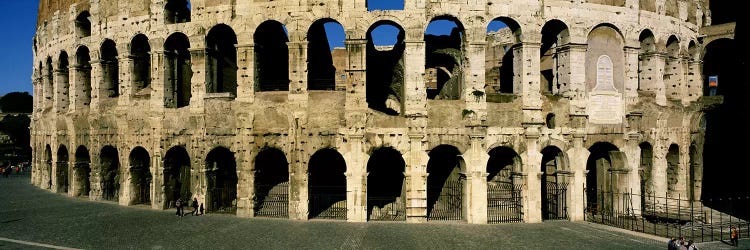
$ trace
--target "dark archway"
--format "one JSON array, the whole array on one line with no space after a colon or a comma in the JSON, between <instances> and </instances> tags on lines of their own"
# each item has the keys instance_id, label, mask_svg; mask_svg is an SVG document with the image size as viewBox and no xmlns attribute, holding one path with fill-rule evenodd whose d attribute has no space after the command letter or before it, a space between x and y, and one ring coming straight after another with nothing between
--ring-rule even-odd
<instances>
[{"instance_id":1,"label":"dark archway","mask_svg":"<svg viewBox=\"0 0 750 250\"><path fill-rule=\"evenodd\" d=\"M69 64L68 55L65 51L61 51L58 62L58 66L56 72L58 78L57 83L52 84L57 87L56 88L57 101L56 105L59 111L63 111L67 110L68 106L69 90L70 87L69 82Z\"/></svg>"},{"instance_id":2,"label":"dark archway","mask_svg":"<svg viewBox=\"0 0 750 250\"><path fill-rule=\"evenodd\" d=\"M206 199L208 203L207 211L217 213L228 213L232 214L236 213L237 203L237 187L238 179L234 154L229 149L222 147L217 147L208 153L206 160L206 164L207 194Z\"/></svg>"},{"instance_id":3,"label":"dark archway","mask_svg":"<svg viewBox=\"0 0 750 250\"><path fill-rule=\"evenodd\" d=\"M77 16L75 20L75 24L76 30L78 37L89 37L91 34L91 19L90 21L91 16L89 12L87 11L83 11Z\"/></svg>"},{"instance_id":4,"label":"dark archway","mask_svg":"<svg viewBox=\"0 0 750 250\"><path fill-rule=\"evenodd\" d=\"M176 146L169 149L165 155L164 160L164 209L166 209L174 207L174 202L179 198L186 200L192 197L191 186L191 165L190 158L184 147L180 146Z\"/></svg>"},{"instance_id":5,"label":"dark archway","mask_svg":"<svg viewBox=\"0 0 750 250\"><path fill-rule=\"evenodd\" d=\"M520 43L521 29L517 22L510 18L506 17L498 17L491 21L488 25L487 29L488 33L487 38L488 47L487 52L487 60L486 83L485 91L489 94L514 94L514 51L520 48Z\"/></svg>"},{"instance_id":6,"label":"dark archway","mask_svg":"<svg viewBox=\"0 0 750 250\"><path fill-rule=\"evenodd\" d=\"M501 146L492 149L489 153L489 157L486 169L487 173L487 209L488 223L496 223L519 222L523 221L522 214L521 191L523 186L520 184L514 184L513 175L514 172L519 172L522 164L520 156L510 147Z\"/></svg>"},{"instance_id":7,"label":"dark archway","mask_svg":"<svg viewBox=\"0 0 750 250\"><path fill-rule=\"evenodd\" d=\"M346 163L343 157L335 149L329 148L325 148L319 150L311 156L308 167L309 181L309 219L320 218L347 220L346 187Z\"/></svg>"},{"instance_id":8,"label":"dark archway","mask_svg":"<svg viewBox=\"0 0 750 250\"><path fill-rule=\"evenodd\" d=\"M671 144L668 149L666 156L667 170L666 174L667 192L666 196L673 197L677 197L679 192L677 189L677 185L679 184L681 178L680 169L680 150L678 144Z\"/></svg>"},{"instance_id":9,"label":"dark archway","mask_svg":"<svg viewBox=\"0 0 750 250\"><path fill-rule=\"evenodd\" d=\"M270 20L262 23L258 26L254 34L255 70L255 77L256 91L288 91L290 82L289 75L289 56L287 43L289 39L287 35L287 31L283 24L276 21Z\"/></svg>"},{"instance_id":10,"label":"dark archway","mask_svg":"<svg viewBox=\"0 0 750 250\"><path fill-rule=\"evenodd\" d=\"M151 200L150 189L152 181L152 175L150 171L150 157L148 151L140 146L133 149L130 154L129 159L130 165L129 169L130 173L130 184L131 188L130 191L131 205L140 204L150 204Z\"/></svg>"},{"instance_id":11,"label":"dark archway","mask_svg":"<svg viewBox=\"0 0 750 250\"><path fill-rule=\"evenodd\" d=\"M457 100L461 98L463 87L463 64L465 49L465 40L466 40L464 27L456 17L446 15L436 17L432 19L426 28L424 37L425 45L425 67L426 71L432 71L436 72L436 79L425 79L427 99Z\"/></svg>"},{"instance_id":12,"label":"dark archway","mask_svg":"<svg viewBox=\"0 0 750 250\"><path fill-rule=\"evenodd\" d=\"M265 148L259 152L255 159L255 166L254 199L254 216L263 217L288 218L289 169L289 164L283 151L275 148Z\"/></svg>"},{"instance_id":13,"label":"dark archway","mask_svg":"<svg viewBox=\"0 0 750 250\"><path fill-rule=\"evenodd\" d=\"M74 83L76 87L76 104L80 106L88 106L91 101L91 75L90 52L88 48L84 46L82 46L77 49L76 54L76 65L74 66L77 73Z\"/></svg>"},{"instance_id":14,"label":"dark archway","mask_svg":"<svg viewBox=\"0 0 750 250\"><path fill-rule=\"evenodd\" d=\"M191 18L190 1L188 0L167 0L164 11L165 22L168 24L190 22Z\"/></svg>"},{"instance_id":15,"label":"dark archway","mask_svg":"<svg viewBox=\"0 0 750 250\"><path fill-rule=\"evenodd\" d=\"M230 93L237 96L237 54L236 49L237 41L237 37L234 31L230 26L223 24L218 24L209 30L206 40L206 54L207 58L206 67L206 93Z\"/></svg>"},{"instance_id":16,"label":"dark archway","mask_svg":"<svg viewBox=\"0 0 750 250\"><path fill-rule=\"evenodd\" d=\"M566 24L559 20L550 20L542 27L542 37L540 51L540 78L541 90L543 94L549 94L560 95L562 90L568 89L568 82L562 81L560 77L571 65L566 65L566 61L559 60L565 58L559 58L558 54L563 52L561 49L568 44L569 40L568 28Z\"/></svg>"},{"instance_id":17,"label":"dark archway","mask_svg":"<svg viewBox=\"0 0 750 250\"><path fill-rule=\"evenodd\" d=\"M75 180L76 185L73 190L73 196L89 196L90 190L90 176L91 172L90 163L90 155L88 149L84 146L80 146L76 149L75 156L75 164L74 168Z\"/></svg>"},{"instance_id":18,"label":"dark archway","mask_svg":"<svg viewBox=\"0 0 750 250\"><path fill-rule=\"evenodd\" d=\"M102 200L114 201L118 201L119 199L120 180L119 163L119 158L117 149L110 145L102 147L100 154L100 173L102 196Z\"/></svg>"},{"instance_id":19,"label":"dark archway","mask_svg":"<svg viewBox=\"0 0 750 250\"><path fill-rule=\"evenodd\" d=\"M52 105L54 92L53 85L54 87L54 70L51 56L47 58L45 65L45 73L43 85L43 100L44 108L48 107L48 106Z\"/></svg>"},{"instance_id":20,"label":"dark archway","mask_svg":"<svg viewBox=\"0 0 750 250\"><path fill-rule=\"evenodd\" d=\"M102 81L103 85L100 90L101 96L106 97L115 97L119 96L119 71L118 54L115 42L107 38L102 44L100 53L101 56L100 60L102 76Z\"/></svg>"},{"instance_id":21,"label":"dark archway","mask_svg":"<svg viewBox=\"0 0 750 250\"><path fill-rule=\"evenodd\" d=\"M131 84L133 89L133 93L137 95L142 90L150 86L151 78L151 60L150 56L151 50L148 38L143 34L139 34L132 38L130 45L130 57L131 63L130 67L131 77Z\"/></svg>"},{"instance_id":22,"label":"dark archway","mask_svg":"<svg viewBox=\"0 0 750 250\"><path fill-rule=\"evenodd\" d=\"M701 155L698 147L694 141L690 146L689 151L689 177L688 179L690 183L688 193L691 201L700 201L701 197L703 174L702 155Z\"/></svg>"},{"instance_id":23,"label":"dark archway","mask_svg":"<svg viewBox=\"0 0 750 250\"><path fill-rule=\"evenodd\" d=\"M329 18L325 18L316 21L312 24L307 33L308 47L307 51L308 79L308 90L333 90L337 89L337 75L344 74L346 63L345 51L345 47L333 47L337 44L343 45L345 36L343 26L335 20ZM342 68L336 68L337 65Z\"/></svg>"},{"instance_id":24,"label":"dark archway","mask_svg":"<svg viewBox=\"0 0 750 250\"><path fill-rule=\"evenodd\" d=\"M463 220L464 200L464 175L462 165L461 153L455 146L447 145L440 145L429 151L429 160L427 166L427 220Z\"/></svg>"},{"instance_id":25,"label":"dark archway","mask_svg":"<svg viewBox=\"0 0 750 250\"><path fill-rule=\"evenodd\" d=\"M391 147L381 147L373 151L367 164L367 212L368 220L402 221L406 219L405 208L405 182L404 178L405 166L405 162L400 152Z\"/></svg>"},{"instance_id":26,"label":"dark archway","mask_svg":"<svg viewBox=\"0 0 750 250\"><path fill-rule=\"evenodd\" d=\"M565 165L567 161L565 155L560 149L555 146L548 146L541 151L542 155L541 175L542 209L542 216L543 220L567 219L567 193L568 183L564 176L560 175L559 171L566 169Z\"/></svg>"},{"instance_id":27,"label":"dark archway","mask_svg":"<svg viewBox=\"0 0 750 250\"><path fill-rule=\"evenodd\" d=\"M44 184L46 184L46 188L50 190L52 189L52 167L53 163L51 146L50 145L46 145L45 150L45 166L43 171L47 172L46 173L46 177L47 183Z\"/></svg>"},{"instance_id":28,"label":"dark archway","mask_svg":"<svg viewBox=\"0 0 750 250\"><path fill-rule=\"evenodd\" d=\"M68 167L69 165L69 154L66 146L60 145L57 152L57 166L56 173L57 179L56 183L57 187L56 193L68 193L69 189L69 180L70 172Z\"/></svg>"},{"instance_id":29,"label":"dark archway","mask_svg":"<svg viewBox=\"0 0 750 250\"><path fill-rule=\"evenodd\" d=\"M367 70L366 81L366 98L369 108L382 112L389 115L397 115L402 112L402 105L404 97L404 70L405 32L400 25L392 21L383 20L375 23L370 27L366 35L367 39L366 52L367 56L366 63Z\"/></svg>"},{"instance_id":30,"label":"dark archway","mask_svg":"<svg viewBox=\"0 0 750 250\"><path fill-rule=\"evenodd\" d=\"M617 147L607 142L597 142L589 148L590 154L588 159L586 168L588 172L586 176L586 193L587 211L595 214L604 211L611 211L613 199L611 198L614 190L610 174L612 167L612 161L610 152L619 151Z\"/></svg>"},{"instance_id":31,"label":"dark archway","mask_svg":"<svg viewBox=\"0 0 750 250\"><path fill-rule=\"evenodd\" d=\"M165 64L164 66L166 71L165 78L164 102L166 108L181 108L189 105L191 96L191 80L193 73L191 67L191 58L189 50L190 46L187 36L182 33L174 33L167 38L164 45Z\"/></svg>"},{"instance_id":32,"label":"dark archway","mask_svg":"<svg viewBox=\"0 0 750 250\"><path fill-rule=\"evenodd\" d=\"M649 196L654 196L653 189L654 185L652 177L653 165L653 148L651 144L647 142L644 142L638 145L641 151L640 156L640 162L639 173L640 177L641 197L641 204L645 207L647 201Z\"/></svg>"}]
</instances>

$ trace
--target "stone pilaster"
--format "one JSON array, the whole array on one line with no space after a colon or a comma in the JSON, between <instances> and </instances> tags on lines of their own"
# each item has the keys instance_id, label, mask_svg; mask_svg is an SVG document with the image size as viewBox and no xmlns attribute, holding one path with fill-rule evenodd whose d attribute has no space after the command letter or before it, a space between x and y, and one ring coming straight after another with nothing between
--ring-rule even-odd
<instances>
[{"instance_id":1,"label":"stone pilaster","mask_svg":"<svg viewBox=\"0 0 750 250\"><path fill-rule=\"evenodd\" d=\"M521 156L523 163L522 171L517 178L521 178L521 182L524 186L521 192L523 210L523 218L524 222L535 223L542 221L541 206L541 175L543 174L539 169L541 165L543 155L542 155L538 145L539 131L540 127L531 125L526 127L525 137L526 145L525 151Z\"/></svg>"},{"instance_id":2,"label":"stone pilaster","mask_svg":"<svg viewBox=\"0 0 750 250\"><path fill-rule=\"evenodd\" d=\"M165 93L165 76L166 72L167 64L163 50L153 50L150 54L150 58L151 76L149 76L151 79L151 94L149 102L152 110L163 111L165 104L165 95L168 95L170 93Z\"/></svg>"},{"instance_id":3,"label":"stone pilaster","mask_svg":"<svg viewBox=\"0 0 750 250\"><path fill-rule=\"evenodd\" d=\"M100 109L100 105L101 101L107 97L102 95L101 91L102 85L102 65L100 61L96 57L96 59L92 57L91 64L92 69L91 70L91 87L92 85L91 94L91 99L90 108L92 112L96 112Z\"/></svg>"},{"instance_id":4,"label":"stone pilaster","mask_svg":"<svg viewBox=\"0 0 750 250\"><path fill-rule=\"evenodd\" d=\"M250 103L254 102L255 93L254 70L255 65L254 44L251 40L248 43L239 45L237 47L237 56L238 70L237 74L238 78L237 101L242 102Z\"/></svg>"},{"instance_id":5,"label":"stone pilaster","mask_svg":"<svg viewBox=\"0 0 750 250\"><path fill-rule=\"evenodd\" d=\"M404 115L408 116L419 115L423 115L427 113L426 99L426 93L424 81L425 57L425 45L424 41L418 40L408 40L405 42L404 61L404 95L402 96L404 109Z\"/></svg>"},{"instance_id":6,"label":"stone pilaster","mask_svg":"<svg viewBox=\"0 0 750 250\"><path fill-rule=\"evenodd\" d=\"M365 222L367 219L367 193L366 195L367 174L366 167L368 156L364 151L364 133L356 133L347 135L347 142L349 150L344 156L347 163L346 181L347 191L346 199L347 207L347 220L353 222Z\"/></svg>"},{"instance_id":7,"label":"stone pilaster","mask_svg":"<svg viewBox=\"0 0 750 250\"><path fill-rule=\"evenodd\" d=\"M568 81L569 89L565 92L561 89L562 94L571 99L570 106L570 113L577 115L586 115L586 70L585 65L587 45L585 44L569 44L567 47L567 62L565 62L569 67L569 74L567 75L561 72L561 81L566 80ZM584 117L583 122L584 120L584 127L586 118Z\"/></svg>"},{"instance_id":8,"label":"stone pilaster","mask_svg":"<svg viewBox=\"0 0 750 250\"><path fill-rule=\"evenodd\" d=\"M427 174L426 169L428 158L425 147L425 135L416 131L409 134L409 145L410 149L408 155L405 160L406 162L406 210L407 222L414 223L427 222Z\"/></svg>"},{"instance_id":9,"label":"stone pilaster","mask_svg":"<svg viewBox=\"0 0 750 250\"><path fill-rule=\"evenodd\" d=\"M192 69L191 87L190 110L197 112L203 112L205 100L204 99L206 92L206 85L205 87L206 77L205 71L206 67L206 59L205 48L199 47L195 48L190 48L189 50L191 57L191 71Z\"/></svg>"},{"instance_id":10,"label":"stone pilaster","mask_svg":"<svg viewBox=\"0 0 750 250\"><path fill-rule=\"evenodd\" d=\"M350 128L364 128L366 119L366 113L368 108L366 100L366 49L367 39L358 39L348 38L345 42L347 53L347 70L346 68L347 77L345 111L346 126Z\"/></svg>"},{"instance_id":11,"label":"stone pilaster","mask_svg":"<svg viewBox=\"0 0 750 250\"><path fill-rule=\"evenodd\" d=\"M470 148L465 152L463 156L466 166L466 198L464 199L466 204L465 209L466 219L468 223L475 224L487 224L487 175L486 169L489 156L484 149L484 140L486 136L486 127L471 127L472 131L470 137Z\"/></svg>"},{"instance_id":12,"label":"stone pilaster","mask_svg":"<svg viewBox=\"0 0 750 250\"><path fill-rule=\"evenodd\" d=\"M639 63L638 59L639 55L639 49L631 47L624 47L624 57L625 62L624 69L624 89L625 105L628 106L637 104L638 100L638 77Z\"/></svg>"},{"instance_id":13,"label":"stone pilaster","mask_svg":"<svg viewBox=\"0 0 750 250\"><path fill-rule=\"evenodd\" d=\"M584 213L586 206L585 188L589 185L595 186L596 183L586 184L586 168L587 162L590 152L584 146L585 134L585 128L587 120L587 115L571 115L570 121L573 128L572 133L572 147L566 153L568 157L570 169L569 178L568 195L567 200L568 204L568 216L571 221L580 221L584 220Z\"/></svg>"},{"instance_id":14,"label":"stone pilaster","mask_svg":"<svg viewBox=\"0 0 750 250\"><path fill-rule=\"evenodd\" d=\"M463 94L465 102L465 109L473 111L476 115L473 122L474 124L478 124L485 120L487 116L487 109L485 87L485 66L486 41L482 40L483 41L474 41L468 44L466 49L468 66L466 67L463 79L464 79L464 85ZM537 55L537 65L535 66L538 70L538 66L539 59ZM535 80L538 84L539 79Z\"/></svg>"},{"instance_id":15,"label":"stone pilaster","mask_svg":"<svg viewBox=\"0 0 750 250\"><path fill-rule=\"evenodd\" d=\"M622 180L624 190L618 193L626 193L634 195L630 197L630 202L631 208L638 208L631 211L638 213L641 213L641 199L636 195L642 194L640 182L641 180L638 169L641 159L641 148L638 146L641 139L641 134L637 133L630 133L626 135L626 144L622 150L626 156L627 166L629 166L629 170L624 174L627 176L622 176L625 180Z\"/></svg>"},{"instance_id":16,"label":"stone pilaster","mask_svg":"<svg viewBox=\"0 0 750 250\"><path fill-rule=\"evenodd\" d=\"M703 94L703 83L702 68L703 62L698 60L688 61L688 67L686 79L687 79L687 92L686 96L688 102L693 102L698 100Z\"/></svg>"}]
</instances>

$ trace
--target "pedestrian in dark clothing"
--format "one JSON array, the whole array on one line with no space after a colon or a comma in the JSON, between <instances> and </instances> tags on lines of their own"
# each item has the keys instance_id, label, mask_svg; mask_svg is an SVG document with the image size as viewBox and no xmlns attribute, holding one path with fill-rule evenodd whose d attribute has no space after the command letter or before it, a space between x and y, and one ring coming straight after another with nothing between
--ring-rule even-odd
<instances>
[{"instance_id":1,"label":"pedestrian in dark clothing","mask_svg":"<svg viewBox=\"0 0 750 250\"><path fill-rule=\"evenodd\" d=\"M671 238L668 242L668 250L677 250L677 243L676 245L677 240L675 238Z\"/></svg>"},{"instance_id":2,"label":"pedestrian in dark clothing","mask_svg":"<svg viewBox=\"0 0 750 250\"><path fill-rule=\"evenodd\" d=\"M179 198L175 201L175 205L177 212L176 210L176 215L180 217L184 216L183 215L182 206L183 206L181 198Z\"/></svg>"},{"instance_id":3,"label":"pedestrian in dark clothing","mask_svg":"<svg viewBox=\"0 0 750 250\"><path fill-rule=\"evenodd\" d=\"M732 246L738 246L739 233L736 227L732 226L731 230L730 239L731 237L731 242Z\"/></svg>"},{"instance_id":4,"label":"pedestrian in dark clothing","mask_svg":"<svg viewBox=\"0 0 750 250\"><path fill-rule=\"evenodd\" d=\"M193 211L190 213L194 216L197 216L198 214L198 207L199 207L198 203L197 198L194 198L191 205L192 205Z\"/></svg>"},{"instance_id":5,"label":"pedestrian in dark clothing","mask_svg":"<svg viewBox=\"0 0 750 250\"><path fill-rule=\"evenodd\" d=\"M199 208L200 212L200 215L203 215L204 213L204 206L202 202L200 205L200 210Z\"/></svg>"}]
</instances>

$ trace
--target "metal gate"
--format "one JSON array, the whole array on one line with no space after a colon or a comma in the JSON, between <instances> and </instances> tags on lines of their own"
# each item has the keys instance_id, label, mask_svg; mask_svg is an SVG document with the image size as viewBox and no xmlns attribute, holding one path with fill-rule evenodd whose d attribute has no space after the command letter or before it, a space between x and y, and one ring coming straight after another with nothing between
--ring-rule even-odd
<instances>
[{"instance_id":1,"label":"metal gate","mask_svg":"<svg viewBox=\"0 0 750 250\"><path fill-rule=\"evenodd\" d=\"M323 186L321 187L310 187L309 207L310 205L309 216L310 219L332 219L347 220L346 187L344 186Z\"/></svg>"},{"instance_id":2,"label":"metal gate","mask_svg":"<svg viewBox=\"0 0 750 250\"><path fill-rule=\"evenodd\" d=\"M232 188L225 189L223 188L213 188L208 190L208 194L207 199L209 201L207 211L213 213L224 213L235 214L237 209L236 190Z\"/></svg>"},{"instance_id":3,"label":"metal gate","mask_svg":"<svg viewBox=\"0 0 750 250\"><path fill-rule=\"evenodd\" d=\"M431 208L428 206L428 215L427 220L463 220L463 180L459 179L460 180L447 180L443 186L428 187L428 196L431 189L432 190L438 189L440 192Z\"/></svg>"},{"instance_id":4,"label":"metal gate","mask_svg":"<svg viewBox=\"0 0 750 250\"><path fill-rule=\"evenodd\" d=\"M261 217L284 218L288 218L288 189L289 181L283 182L273 186L269 185L259 185L255 187L255 195L253 199L254 203L254 216Z\"/></svg>"},{"instance_id":5,"label":"metal gate","mask_svg":"<svg viewBox=\"0 0 750 250\"><path fill-rule=\"evenodd\" d=\"M568 183L546 182L544 187L546 192L543 203L543 219L548 220L568 219L567 212L567 203L566 196L568 185Z\"/></svg>"},{"instance_id":6,"label":"metal gate","mask_svg":"<svg viewBox=\"0 0 750 250\"><path fill-rule=\"evenodd\" d=\"M487 212L488 217L488 223L498 223L519 222L523 222L523 216L521 198L521 191L523 187L523 184L515 185L508 183L488 182L488 194L487 192L488 204Z\"/></svg>"}]
</instances>

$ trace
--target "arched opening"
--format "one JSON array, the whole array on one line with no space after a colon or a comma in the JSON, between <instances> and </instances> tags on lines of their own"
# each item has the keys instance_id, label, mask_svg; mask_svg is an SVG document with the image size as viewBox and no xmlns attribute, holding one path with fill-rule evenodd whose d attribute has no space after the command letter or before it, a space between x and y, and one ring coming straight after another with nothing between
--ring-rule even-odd
<instances>
[{"instance_id":1,"label":"arched opening","mask_svg":"<svg viewBox=\"0 0 750 250\"><path fill-rule=\"evenodd\" d=\"M56 193L68 193L69 189L69 156L67 148L63 145L60 145L57 152L57 165L56 174L57 178L56 184L57 188Z\"/></svg>"},{"instance_id":2,"label":"arched opening","mask_svg":"<svg viewBox=\"0 0 750 250\"><path fill-rule=\"evenodd\" d=\"M75 155L75 164L74 168L75 180L76 185L73 190L74 191L73 196L89 196L91 188L90 185L90 176L91 172L90 163L90 156L89 152L87 148L83 146L79 146L76 150Z\"/></svg>"},{"instance_id":3,"label":"arched opening","mask_svg":"<svg viewBox=\"0 0 750 250\"><path fill-rule=\"evenodd\" d=\"M77 16L75 20L76 34L80 37L89 37L91 34L91 17L89 12L87 11L83 11Z\"/></svg>"},{"instance_id":4,"label":"arched opening","mask_svg":"<svg viewBox=\"0 0 750 250\"><path fill-rule=\"evenodd\" d=\"M68 55L65 51L61 51L59 58L56 72L58 79L54 85L57 86L56 92L57 98L57 105L58 111L66 111L68 107L69 89L69 64Z\"/></svg>"},{"instance_id":5,"label":"arched opening","mask_svg":"<svg viewBox=\"0 0 750 250\"><path fill-rule=\"evenodd\" d=\"M150 204L151 200L150 189L152 181L152 175L150 171L150 157L148 152L142 147L136 147L131 152L129 158L130 165L129 169L130 173L130 184L131 188L130 191L131 205L140 204Z\"/></svg>"},{"instance_id":6,"label":"arched opening","mask_svg":"<svg viewBox=\"0 0 750 250\"><path fill-rule=\"evenodd\" d=\"M670 36L666 45L666 55L663 79L664 79L665 91L666 97L673 100L677 100L681 99L680 90L683 83L683 75L682 59L680 53L680 46L676 36Z\"/></svg>"},{"instance_id":7,"label":"arched opening","mask_svg":"<svg viewBox=\"0 0 750 250\"><path fill-rule=\"evenodd\" d=\"M103 85L101 88L101 96L106 97L117 97L119 94L119 78L118 55L116 47L115 42L107 38L102 44L101 49L101 56L100 61L102 73L102 79Z\"/></svg>"},{"instance_id":8,"label":"arched opening","mask_svg":"<svg viewBox=\"0 0 750 250\"><path fill-rule=\"evenodd\" d=\"M427 95L427 99L456 100L461 99L463 87L463 64L465 49L465 34L464 28L458 19L452 16L440 16L432 19L426 28L424 37L425 45L425 76L435 76L435 78L426 78L425 80Z\"/></svg>"},{"instance_id":9,"label":"arched opening","mask_svg":"<svg viewBox=\"0 0 750 250\"><path fill-rule=\"evenodd\" d=\"M289 41L286 28L278 21L269 20L262 23L258 26L254 34L255 70L255 85L257 91L288 91L290 82L289 75L289 55L287 43Z\"/></svg>"},{"instance_id":10,"label":"arched opening","mask_svg":"<svg viewBox=\"0 0 750 250\"><path fill-rule=\"evenodd\" d=\"M564 176L560 175L558 171L567 169L565 165L567 161L563 152L558 148L554 146L548 146L541 151L542 155L541 175L542 209L542 216L543 220L567 219L567 193L568 183Z\"/></svg>"},{"instance_id":11,"label":"arched opening","mask_svg":"<svg viewBox=\"0 0 750 250\"><path fill-rule=\"evenodd\" d=\"M164 13L165 17L165 22L168 24L190 22L191 18L191 5L189 0L167 0L165 7Z\"/></svg>"},{"instance_id":12,"label":"arched opening","mask_svg":"<svg viewBox=\"0 0 750 250\"><path fill-rule=\"evenodd\" d=\"M587 161L586 170L588 171L586 175L586 196L587 212L594 214L604 213L612 211L614 199L613 198L615 190L610 171L613 167L612 153L620 150L617 147L607 142L597 142L589 148L590 154Z\"/></svg>"},{"instance_id":13,"label":"arched opening","mask_svg":"<svg viewBox=\"0 0 750 250\"><path fill-rule=\"evenodd\" d=\"M638 70L639 74L638 81L638 91L656 91L657 87L656 82L659 72L656 67L657 63L655 59L658 55L656 48L656 44L654 36L650 30L647 29L642 31L639 37L640 46Z\"/></svg>"},{"instance_id":14,"label":"arched opening","mask_svg":"<svg viewBox=\"0 0 750 250\"><path fill-rule=\"evenodd\" d=\"M485 72L486 82L485 90L487 94L514 94L515 77L514 76L515 53L520 53L520 38L521 32L519 24L512 19L505 17L494 18L488 25L487 30L487 46L485 62L486 74Z\"/></svg>"},{"instance_id":15,"label":"arched opening","mask_svg":"<svg viewBox=\"0 0 750 250\"><path fill-rule=\"evenodd\" d=\"M308 79L308 90L345 90L345 73L347 54L344 44L345 35L343 25L332 19L326 18L318 20L312 24L307 33L308 47L307 51Z\"/></svg>"},{"instance_id":16,"label":"arched opening","mask_svg":"<svg viewBox=\"0 0 750 250\"><path fill-rule=\"evenodd\" d=\"M131 74L131 83L134 95L142 95L149 94L150 92L151 73L150 56L151 51L148 39L144 34L137 34L132 40L130 44L130 55L129 59L131 60L130 70Z\"/></svg>"},{"instance_id":17,"label":"arched opening","mask_svg":"<svg viewBox=\"0 0 750 250\"><path fill-rule=\"evenodd\" d=\"M667 165L667 171L666 175L667 181L667 194L671 197L677 197L680 190L677 189L677 186L680 182L681 177L680 168L680 157L679 146L676 144L670 144L666 157Z\"/></svg>"},{"instance_id":18,"label":"arched opening","mask_svg":"<svg viewBox=\"0 0 750 250\"><path fill-rule=\"evenodd\" d=\"M236 97L237 92L237 51L236 53L237 38L235 33L232 28L224 24L218 24L209 30L206 40L206 54L207 58L206 67L206 93L230 93Z\"/></svg>"},{"instance_id":19,"label":"arched opening","mask_svg":"<svg viewBox=\"0 0 750 250\"><path fill-rule=\"evenodd\" d=\"M640 162L639 173L640 177L641 197L641 202L642 206L646 207L650 198L654 196L654 185L652 176L653 168L653 148L651 144L647 142L642 142L639 146L641 152L640 155Z\"/></svg>"},{"instance_id":20,"label":"arched opening","mask_svg":"<svg viewBox=\"0 0 750 250\"><path fill-rule=\"evenodd\" d=\"M513 173L520 171L522 162L520 157L512 148L502 146L491 149L489 153L489 158L486 169L487 173L487 215L488 223L522 222L522 214L521 192L523 184L514 184Z\"/></svg>"},{"instance_id":21,"label":"arched opening","mask_svg":"<svg viewBox=\"0 0 750 250\"><path fill-rule=\"evenodd\" d=\"M703 58L703 85L704 95L709 96L711 87L708 80L713 76L717 78L717 86L715 88L715 95L720 95L725 96L725 103L735 101L730 97L726 97L727 93L733 93L733 91L739 91L736 93L741 93L742 89L740 84L730 84L736 82L741 82L743 78L742 73L741 60L737 54L738 48L736 41L732 39L724 38L712 41L705 46L705 54ZM709 142L708 138L706 141Z\"/></svg>"},{"instance_id":22,"label":"arched opening","mask_svg":"<svg viewBox=\"0 0 750 250\"><path fill-rule=\"evenodd\" d=\"M586 84L587 92L605 92L612 93L617 92L621 94L624 87L624 40L619 30L614 26L610 24L601 24L596 27L588 34L587 41L587 46L585 62L586 72ZM621 116L615 115L619 118Z\"/></svg>"},{"instance_id":23,"label":"arched opening","mask_svg":"<svg viewBox=\"0 0 750 250\"><path fill-rule=\"evenodd\" d=\"M555 114L553 113L548 113L545 120L546 127L549 129L553 129L556 127L555 124Z\"/></svg>"},{"instance_id":24,"label":"arched opening","mask_svg":"<svg viewBox=\"0 0 750 250\"><path fill-rule=\"evenodd\" d=\"M76 62L75 69L77 72L75 81L76 87L76 93L75 97L79 100L75 103L80 106L88 106L91 101L91 72L90 55L89 50L86 46L82 46L77 49L76 56Z\"/></svg>"},{"instance_id":25,"label":"arched opening","mask_svg":"<svg viewBox=\"0 0 750 250\"><path fill-rule=\"evenodd\" d=\"M549 94L558 95L569 88L569 82L560 78L565 74L570 72L570 65L566 65L569 60L566 60L568 56L564 46L568 46L569 40L568 27L561 21L557 20L550 20L542 27L542 37L540 50L541 54L540 62L540 83L542 94Z\"/></svg>"},{"instance_id":26,"label":"arched opening","mask_svg":"<svg viewBox=\"0 0 750 250\"><path fill-rule=\"evenodd\" d=\"M218 147L209 152L206 158L206 175L208 192L206 198L208 204L207 211L217 213L228 213L232 214L236 213L237 203L237 185L238 179L234 154L229 149L222 147Z\"/></svg>"},{"instance_id":27,"label":"arched opening","mask_svg":"<svg viewBox=\"0 0 750 250\"><path fill-rule=\"evenodd\" d=\"M174 207L174 202L179 198L187 200L192 197L191 186L191 165L190 158L184 147L180 146L176 146L169 149L165 155L164 160L164 209L166 209Z\"/></svg>"},{"instance_id":28,"label":"arched opening","mask_svg":"<svg viewBox=\"0 0 750 250\"><path fill-rule=\"evenodd\" d=\"M366 79L366 101L371 109L382 112L389 115L397 115L402 113L402 106L404 95L404 58L405 44L404 42L405 32L401 26L394 22L385 20L374 23L367 32L367 46L366 51L367 57L366 66L367 70Z\"/></svg>"},{"instance_id":29,"label":"arched opening","mask_svg":"<svg viewBox=\"0 0 750 250\"><path fill-rule=\"evenodd\" d=\"M367 210L368 220L379 221L401 221L406 220L405 207L405 183L404 178L405 166L405 162L400 152L391 147L381 147L373 151L367 163Z\"/></svg>"},{"instance_id":30,"label":"arched opening","mask_svg":"<svg viewBox=\"0 0 750 250\"><path fill-rule=\"evenodd\" d=\"M254 216L262 217L288 218L289 184L289 164L283 151L275 148L265 148L259 152L255 159L255 166L254 199Z\"/></svg>"},{"instance_id":31,"label":"arched opening","mask_svg":"<svg viewBox=\"0 0 750 250\"><path fill-rule=\"evenodd\" d=\"M166 108L181 108L189 105L191 96L191 79L193 73L191 67L191 57L188 50L190 46L188 38L182 33L174 33L167 38L164 45L165 65L165 83L164 100Z\"/></svg>"},{"instance_id":32,"label":"arched opening","mask_svg":"<svg viewBox=\"0 0 750 250\"><path fill-rule=\"evenodd\" d=\"M427 166L427 220L463 220L464 201L463 197L465 176L463 172L463 160L461 157L461 153L455 146L447 145L440 145L429 151L429 160Z\"/></svg>"},{"instance_id":33,"label":"arched opening","mask_svg":"<svg viewBox=\"0 0 750 250\"><path fill-rule=\"evenodd\" d=\"M376 0L366 0L366 6L368 11L389 10L404 10L404 0L392 0L388 1Z\"/></svg>"},{"instance_id":34,"label":"arched opening","mask_svg":"<svg viewBox=\"0 0 750 250\"><path fill-rule=\"evenodd\" d=\"M335 149L326 148L319 150L311 156L308 169L309 183L309 219L321 218L347 220L346 191L346 163L344 159Z\"/></svg>"},{"instance_id":35,"label":"arched opening","mask_svg":"<svg viewBox=\"0 0 750 250\"><path fill-rule=\"evenodd\" d=\"M119 159L117 149L111 146L106 146L102 148L100 155L100 166L101 170L100 174L102 195L102 200L113 201L118 201L119 197L120 182L119 163Z\"/></svg>"},{"instance_id":36,"label":"arched opening","mask_svg":"<svg viewBox=\"0 0 750 250\"><path fill-rule=\"evenodd\" d=\"M46 145L45 150L45 167L43 171L45 171L46 176L42 179L47 181L46 186L47 189L51 190L52 188L52 166L53 164L52 153L50 145Z\"/></svg>"},{"instance_id":37,"label":"arched opening","mask_svg":"<svg viewBox=\"0 0 750 250\"><path fill-rule=\"evenodd\" d=\"M54 89L53 90L54 82L54 71L51 57L47 57L45 68L45 73L43 85L43 89L44 107L48 107L52 105Z\"/></svg>"}]
</instances>

